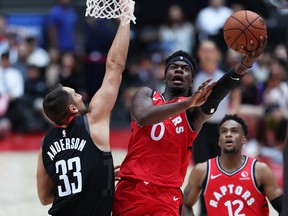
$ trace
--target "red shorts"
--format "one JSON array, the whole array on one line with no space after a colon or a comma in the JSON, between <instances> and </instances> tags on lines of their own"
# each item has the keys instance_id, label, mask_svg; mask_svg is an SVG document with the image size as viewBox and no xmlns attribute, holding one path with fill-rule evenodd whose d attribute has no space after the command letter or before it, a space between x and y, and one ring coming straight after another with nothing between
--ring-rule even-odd
<instances>
[{"instance_id":1,"label":"red shorts","mask_svg":"<svg viewBox=\"0 0 288 216\"><path fill-rule=\"evenodd\" d=\"M175 188L160 187L148 182L122 179L117 185L114 198L112 215L115 216L180 216L179 210L182 204L182 192L180 188L177 189Z\"/></svg>"}]
</instances>

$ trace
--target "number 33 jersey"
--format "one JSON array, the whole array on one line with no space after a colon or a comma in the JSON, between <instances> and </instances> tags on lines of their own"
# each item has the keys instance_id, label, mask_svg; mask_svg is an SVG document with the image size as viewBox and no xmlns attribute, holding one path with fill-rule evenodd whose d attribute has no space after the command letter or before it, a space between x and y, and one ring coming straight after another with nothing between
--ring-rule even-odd
<instances>
[{"instance_id":1,"label":"number 33 jersey","mask_svg":"<svg viewBox=\"0 0 288 216\"><path fill-rule=\"evenodd\" d=\"M98 149L91 139L86 115L73 118L70 122L68 128L61 128L56 126L50 130L44 138L42 144L42 153L44 166L48 174L53 180L55 187L53 204L48 213L52 215L82 216L86 215L93 216L99 215L110 216L114 192L114 176L113 161L111 152L104 152Z\"/></svg>"},{"instance_id":2,"label":"number 33 jersey","mask_svg":"<svg viewBox=\"0 0 288 216\"><path fill-rule=\"evenodd\" d=\"M215 215L228 216L268 216L269 212L268 205L264 194L262 193L257 185L254 172L255 172L255 167L256 159L250 158L245 156L245 160L242 166L238 169L231 173L227 173L221 168L218 157L210 159L208 162L208 170L206 178L206 186L204 181L203 187L205 201L208 215L211 216Z\"/></svg>"}]
</instances>

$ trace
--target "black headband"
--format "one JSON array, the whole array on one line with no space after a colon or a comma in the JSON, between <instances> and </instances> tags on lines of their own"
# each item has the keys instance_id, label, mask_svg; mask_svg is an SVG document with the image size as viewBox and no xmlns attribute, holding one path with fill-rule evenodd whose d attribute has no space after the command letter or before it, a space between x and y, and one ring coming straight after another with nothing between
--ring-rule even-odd
<instances>
[{"instance_id":1,"label":"black headband","mask_svg":"<svg viewBox=\"0 0 288 216\"><path fill-rule=\"evenodd\" d=\"M183 61L187 63L190 67L192 70L192 77L194 74L194 70L195 70L194 66L191 61L187 58L183 56L177 56L175 57L171 59L170 59L166 65L165 72L166 73L169 66L173 63L177 61Z\"/></svg>"}]
</instances>

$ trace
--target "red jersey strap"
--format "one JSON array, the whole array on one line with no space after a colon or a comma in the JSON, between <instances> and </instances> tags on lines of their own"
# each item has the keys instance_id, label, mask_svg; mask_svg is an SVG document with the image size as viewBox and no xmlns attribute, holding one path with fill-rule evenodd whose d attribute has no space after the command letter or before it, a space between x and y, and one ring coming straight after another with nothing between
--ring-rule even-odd
<instances>
[{"instance_id":1,"label":"red jersey strap","mask_svg":"<svg viewBox=\"0 0 288 216\"><path fill-rule=\"evenodd\" d=\"M75 116L71 116L70 118L69 116L68 123L68 124L73 120ZM58 128L64 128L60 125L56 125L53 127Z\"/></svg>"},{"instance_id":2,"label":"red jersey strap","mask_svg":"<svg viewBox=\"0 0 288 216\"><path fill-rule=\"evenodd\" d=\"M180 96L172 100L167 101L163 95L163 94L160 93L156 91L153 91L152 96L152 98L154 105L158 103L160 101L164 102L165 103L172 103L178 101L187 100L187 97L183 96Z\"/></svg>"}]
</instances>

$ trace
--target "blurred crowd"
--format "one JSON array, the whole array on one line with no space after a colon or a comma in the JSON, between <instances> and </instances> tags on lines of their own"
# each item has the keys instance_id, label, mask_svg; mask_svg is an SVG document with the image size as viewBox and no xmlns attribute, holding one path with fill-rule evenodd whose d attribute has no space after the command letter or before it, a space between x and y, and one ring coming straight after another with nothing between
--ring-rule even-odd
<instances>
[{"instance_id":1,"label":"blurred crowd","mask_svg":"<svg viewBox=\"0 0 288 216\"><path fill-rule=\"evenodd\" d=\"M52 126L42 113L42 102L43 96L49 87L58 82L73 88L83 96L87 103L100 86L104 75L106 55L114 36L118 23L117 19L96 19L92 17L85 17L79 28L79 13L70 0L59 0L49 10L44 28L46 40L44 44L40 44L37 38L32 35L26 35L8 26L5 14L0 15L0 135L1 140L10 133L35 133L45 131ZM168 55L177 50L183 50L189 52L199 63L198 73L206 72L208 77L213 76L213 68L224 72L228 70L238 62L240 54L229 49L224 42L222 28L227 18L235 11L245 9L255 10L248 1L236 1L211 0L207 1L199 1L198 10L188 15L182 5L176 3L170 4L165 13L166 18L160 24L150 25L132 26L131 44L127 64L117 102L112 114L111 128L128 128L130 121L129 110L132 96L139 87L148 86L160 91L163 87L164 65L164 60ZM271 155L277 160L282 161L282 151L284 143L288 114L287 53L286 46L288 34L284 31L280 37L285 37L284 41L278 40L271 28L277 26L267 11L276 16L288 14L287 10L276 10L264 0L256 2L263 4L257 6L257 11L266 21L268 28L268 42L266 50L249 72L242 80L240 85L227 99L228 108L223 108L222 112L238 113L244 117L249 126L249 141L245 148L250 155L266 154ZM141 22L141 17L137 16L137 4L136 6L136 18Z\"/></svg>"}]
</instances>

